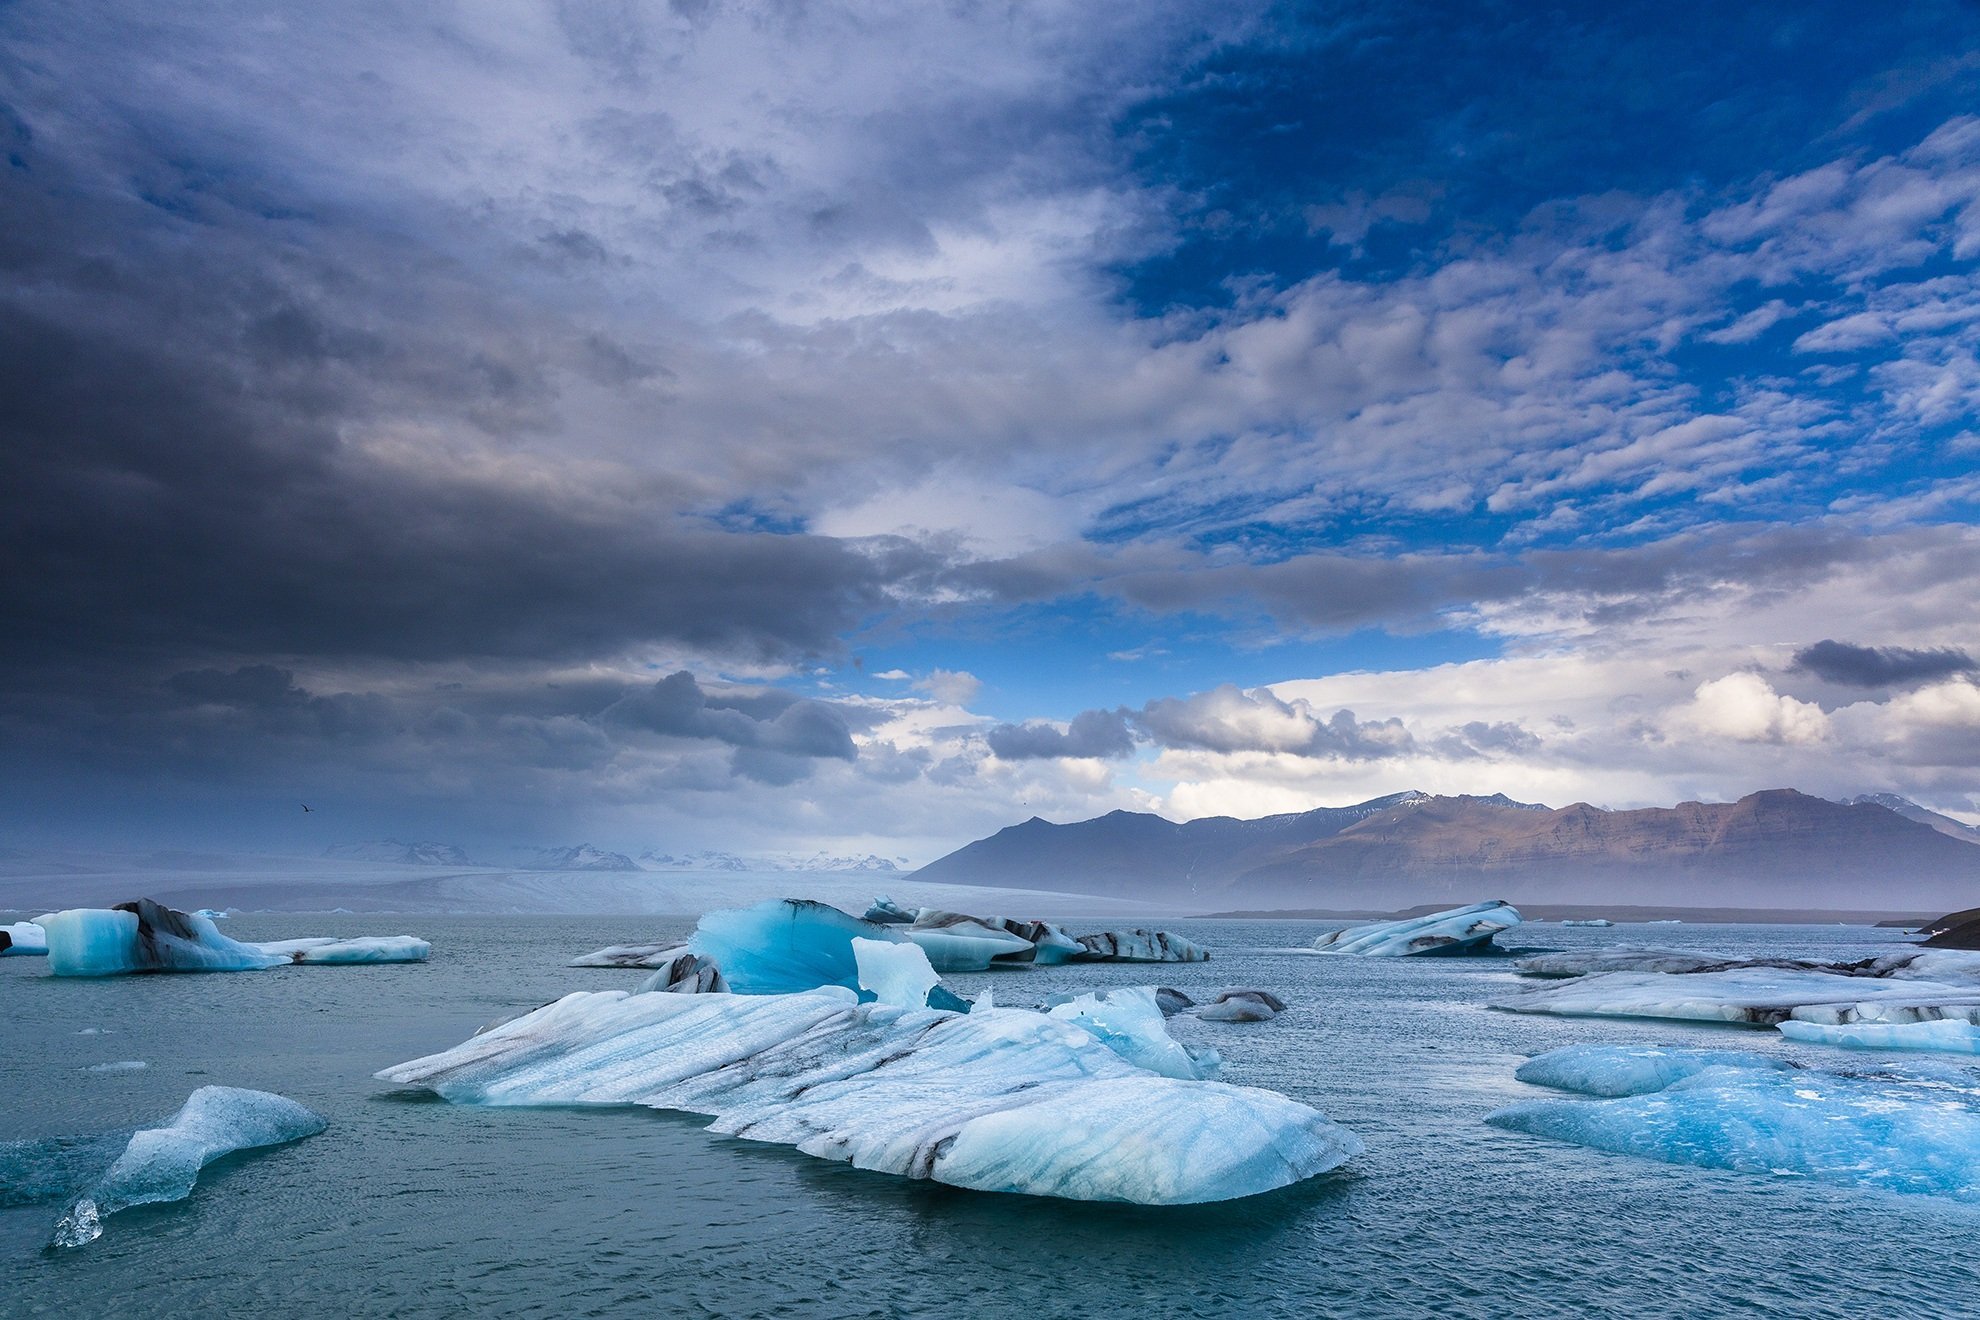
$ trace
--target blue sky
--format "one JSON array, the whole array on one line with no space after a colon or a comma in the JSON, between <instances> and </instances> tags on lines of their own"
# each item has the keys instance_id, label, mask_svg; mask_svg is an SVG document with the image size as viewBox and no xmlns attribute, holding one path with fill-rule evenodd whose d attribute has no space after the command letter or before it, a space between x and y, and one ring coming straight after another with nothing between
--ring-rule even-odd
<instances>
[{"instance_id":1,"label":"blue sky","mask_svg":"<svg viewBox=\"0 0 1980 1320\"><path fill-rule=\"evenodd\" d=\"M1968 4L1792 6L1456 4L1252 5L561 4L73 7L28 0L0 10L0 348L6 638L0 657L0 774L17 838L311 848L363 838L933 855L1025 815L1267 813L1415 788L1627 806L1790 785L1833 795L1887 789L1980 820L1980 639L1970 618L1980 498L1980 15Z\"/></svg>"}]
</instances>

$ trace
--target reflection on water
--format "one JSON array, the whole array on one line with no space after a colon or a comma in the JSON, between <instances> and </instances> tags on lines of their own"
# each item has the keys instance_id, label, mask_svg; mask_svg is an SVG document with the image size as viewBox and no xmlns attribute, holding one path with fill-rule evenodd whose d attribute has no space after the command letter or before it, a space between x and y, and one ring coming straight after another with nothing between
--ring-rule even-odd
<instances>
[{"instance_id":1,"label":"reflection on water","mask_svg":"<svg viewBox=\"0 0 1980 1320\"><path fill-rule=\"evenodd\" d=\"M1221 1049L1228 1080L1279 1088L1355 1129L1370 1149L1342 1173L1242 1203L1170 1209L1080 1205L980 1194L871 1174L703 1131L701 1119L642 1111L489 1110L422 1102L370 1079L377 1068L456 1043L480 1025L580 988L631 987L641 974L564 968L570 955L611 943L684 934L686 923L622 918L309 918L310 933L415 932L436 945L427 966L293 968L253 974L55 981L29 959L0 962L0 1142L128 1129L167 1116L203 1081L273 1090L318 1109L332 1126L311 1142L213 1166L185 1204L119 1216L96 1244L61 1256L42 1256L52 1208L0 1204L7 1314L187 1314L267 1308L373 1315L646 1315L662 1309L719 1315L1581 1316L1595 1314L1941 1315L1959 1308L1980 1281L1970 1250L1980 1212L1958 1205L1630 1160L1490 1129L1482 1115L1530 1091L1511 1078L1520 1058L1561 1044L1597 1040L1714 1044L1785 1053L1773 1034L1730 1027L1514 1017L1481 1007L1514 983L1505 962L1329 960L1288 952L1325 927L1317 923L1179 922L1173 928L1217 953L1207 965L1061 968L950 978L966 994L993 982L1000 1002L1028 1003L1053 990L1161 982L1195 995L1241 984L1275 989L1292 1007L1274 1023L1221 1025L1178 1020L1178 1033ZM1521 941L1575 947L1634 941L1726 951L1858 956L1887 947L1892 934L1858 928L1672 926L1591 930L1530 926ZM229 933L272 939L297 929L295 918L238 918ZM93 1063L145 1059L147 1070L91 1074ZM1980 1075L1954 1061L1949 1085Z\"/></svg>"}]
</instances>

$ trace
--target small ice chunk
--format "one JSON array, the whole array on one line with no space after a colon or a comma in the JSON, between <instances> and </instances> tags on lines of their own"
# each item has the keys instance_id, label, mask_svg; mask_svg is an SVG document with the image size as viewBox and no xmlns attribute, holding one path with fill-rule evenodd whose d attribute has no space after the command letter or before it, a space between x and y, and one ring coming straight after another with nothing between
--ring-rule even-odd
<instances>
[{"instance_id":1,"label":"small ice chunk","mask_svg":"<svg viewBox=\"0 0 1980 1320\"><path fill-rule=\"evenodd\" d=\"M1672 1047L1594 1044L1562 1047L1531 1058L1519 1067L1514 1075L1522 1082L1599 1097L1629 1096L1663 1090L1672 1083L1710 1068L1731 1066L1783 1070L1794 1065L1753 1052Z\"/></svg>"},{"instance_id":2,"label":"small ice chunk","mask_svg":"<svg viewBox=\"0 0 1980 1320\"><path fill-rule=\"evenodd\" d=\"M1593 919L1563 919L1558 923L1564 927L1576 927L1609 928L1615 925L1614 921L1604 918L1595 918Z\"/></svg>"},{"instance_id":3,"label":"small ice chunk","mask_svg":"<svg viewBox=\"0 0 1980 1320\"><path fill-rule=\"evenodd\" d=\"M1171 987L1156 987L1155 993L1158 1006L1165 1017L1172 1017L1194 1006L1194 1001L1184 993Z\"/></svg>"},{"instance_id":4,"label":"small ice chunk","mask_svg":"<svg viewBox=\"0 0 1980 1320\"><path fill-rule=\"evenodd\" d=\"M855 937L852 942L860 988L873 994L878 1002L903 1008L922 1009L928 1007L929 992L939 986L940 978L923 949L914 944L901 944Z\"/></svg>"},{"instance_id":5,"label":"small ice chunk","mask_svg":"<svg viewBox=\"0 0 1980 1320\"><path fill-rule=\"evenodd\" d=\"M1833 1025L1790 1019L1777 1023L1777 1029L1788 1039L1858 1049L1878 1049L1972 1054L1980 1052L1980 1025L1961 1019L1940 1019L1898 1023L1857 1022L1846 1025Z\"/></svg>"},{"instance_id":6,"label":"small ice chunk","mask_svg":"<svg viewBox=\"0 0 1980 1320\"><path fill-rule=\"evenodd\" d=\"M1256 1022L1273 1020L1286 1007L1283 1001L1269 991L1250 988L1237 988L1222 991L1212 1000L1195 1008L1192 1014L1200 1020L1226 1022Z\"/></svg>"},{"instance_id":7,"label":"small ice chunk","mask_svg":"<svg viewBox=\"0 0 1980 1320\"><path fill-rule=\"evenodd\" d=\"M898 905L888 895L877 895L864 915L864 920L878 924L911 924L916 918L917 912Z\"/></svg>"},{"instance_id":8,"label":"small ice chunk","mask_svg":"<svg viewBox=\"0 0 1980 1320\"><path fill-rule=\"evenodd\" d=\"M1153 987L1127 987L1102 990L1069 998L1048 1008L1048 1015L1084 1027L1127 1062L1161 1075L1184 1079L1212 1079L1222 1067L1216 1051L1202 1047L1191 1048L1173 1039L1168 1033Z\"/></svg>"},{"instance_id":9,"label":"small ice chunk","mask_svg":"<svg viewBox=\"0 0 1980 1320\"><path fill-rule=\"evenodd\" d=\"M103 1074L139 1071L148 1068L148 1062L140 1060L125 1060L121 1061L107 1062L88 1066L85 1071L94 1074Z\"/></svg>"},{"instance_id":10,"label":"small ice chunk","mask_svg":"<svg viewBox=\"0 0 1980 1320\"><path fill-rule=\"evenodd\" d=\"M167 1125L137 1132L108 1171L69 1210L57 1224L52 1245L65 1248L83 1245L100 1235L102 1219L132 1206L183 1199L190 1193L201 1169L213 1160L238 1151L288 1143L325 1130L323 1118L292 1100L269 1093L210 1085L196 1090Z\"/></svg>"},{"instance_id":11,"label":"small ice chunk","mask_svg":"<svg viewBox=\"0 0 1980 1320\"><path fill-rule=\"evenodd\" d=\"M1496 935L1523 922L1518 910L1502 900L1493 900L1410 918L1353 926L1323 935L1313 940L1313 947L1323 952L1367 956L1466 956L1497 952L1491 942Z\"/></svg>"},{"instance_id":12,"label":"small ice chunk","mask_svg":"<svg viewBox=\"0 0 1980 1320\"><path fill-rule=\"evenodd\" d=\"M48 953L45 929L35 922L21 922L0 926L0 956L43 956Z\"/></svg>"}]
</instances>

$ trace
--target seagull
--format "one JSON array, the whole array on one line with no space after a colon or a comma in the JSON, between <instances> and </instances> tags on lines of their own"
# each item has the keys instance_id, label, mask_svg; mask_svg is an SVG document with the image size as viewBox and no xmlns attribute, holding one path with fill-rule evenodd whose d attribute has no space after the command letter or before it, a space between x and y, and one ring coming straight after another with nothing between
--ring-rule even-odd
<instances>
[{"instance_id":1,"label":"seagull","mask_svg":"<svg viewBox=\"0 0 1980 1320\"><path fill-rule=\"evenodd\" d=\"M306 804L300 804L304 813L311 813L313 809Z\"/></svg>"}]
</instances>

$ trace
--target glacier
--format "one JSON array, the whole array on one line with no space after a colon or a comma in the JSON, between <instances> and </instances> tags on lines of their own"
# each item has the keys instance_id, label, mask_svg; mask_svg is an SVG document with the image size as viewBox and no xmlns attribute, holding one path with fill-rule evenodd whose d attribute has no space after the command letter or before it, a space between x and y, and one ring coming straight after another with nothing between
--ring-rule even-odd
<instances>
[{"instance_id":1,"label":"glacier","mask_svg":"<svg viewBox=\"0 0 1980 1320\"><path fill-rule=\"evenodd\" d=\"M78 1247L101 1235L103 1219L131 1206L180 1200L189 1195L203 1166L234 1152L289 1143L322 1132L327 1125L320 1116L292 1100L272 1093L208 1085L195 1091L167 1124L135 1133L110 1168L73 1204L57 1223L51 1246Z\"/></svg>"},{"instance_id":2,"label":"glacier","mask_svg":"<svg viewBox=\"0 0 1980 1320\"><path fill-rule=\"evenodd\" d=\"M1577 1045L1559 1048L1529 1059L1514 1072L1520 1082L1605 1098L1630 1096L1663 1090L1675 1081L1715 1067L1788 1068L1787 1062L1752 1052L1659 1046Z\"/></svg>"},{"instance_id":3,"label":"glacier","mask_svg":"<svg viewBox=\"0 0 1980 1320\"><path fill-rule=\"evenodd\" d=\"M430 944L413 936L337 938L317 937L259 943L240 942L221 934L209 916L178 911L148 899L138 899L106 909L73 909L47 915L41 922L46 933L50 972L58 976L94 977L149 972L224 972L258 970L295 963L317 964L425 961L430 952Z\"/></svg>"},{"instance_id":4,"label":"glacier","mask_svg":"<svg viewBox=\"0 0 1980 1320\"><path fill-rule=\"evenodd\" d=\"M1126 1061L1156 1074L1179 1079L1214 1079L1221 1068L1221 1059L1214 1049L1188 1046L1169 1036L1154 987L1127 987L1051 997L1046 1011L1049 1016L1080 1025Z\"/></svg>"},{"instance_id":5,"label":"glacier","mask_svg":"<svg viewBox=\"0 0 1980 1320\"><path fill-rule=\"evenodd\" d=\"M804 1153L868 1169L979 1190L1154 1205L1225 1201L1282 1187L1336 1168L1362 1150L1358 1139L1311 1108L1269 1091L1154 1075L1125 1061L1084 1028L1048 1014L983 1005L970 1014L847 1001L842 988L775 995L574 993L440 1053L383 1070L377 1077L460 1103L495 1105L638 1105L707 1115L714 1132L792 1146Z\"/></svg>"},{"instance_id":6,"label":"glacier","mask_svg":"<svg viewBox=\"0 0 1980 1320\"><path fill-rule=\"evenodd\" d=\"M33 922L20 922L0 926L0 956L45 956L47 952L46 932L42 926Z\"/></svg>"},{"instance_id":7,"label":"glacier","mask_svg":"<svg viewBox=\"0 0 1980 1320\"><path fill-rule=\"evenodd\" d=\"M1980 1024L1965 1019L1943 1018L1910 1022L1890 1023L1860 1021L1846 1025L1828 1024L1791 1019L1778 1023L1777 1028L1783 1036L1800 1042L1824 1044L1854 1049L1874 1049L1973 1054L1980 1053Z\"/></svg>"},{"instance_id":8,"label":"glacier","mask_svg":"<svg viewBox=\"0 0 1980 1320\"><path fill-rule=\"evenodd\" d=\"M1496 1127L1642 1158L1751 1173L1805 1177L1834 1184L1949 1197L1980 1203L1980 1112L1971 1093L1897 1075L1853 1076L1770 1064L1704 1067L1651 1092L1604 1099L1541 1099L1517 1103L1486 1117Z\"/></svg>"},{"instance_id":9,"label":"glacier","mask_svg":"<svg viewBox=\"0 0 1980 1320\"><path fill-rule=\"evenodd\" d=\"M1322 952L1368 956L1461 956L1496 952L1491 943L1497 934L1523 922L1518 910L1502 900L1491 900L1416 917L1354 926L1323 935L1313 940L1313 948Z\"/></svg>"}]
</instances>

